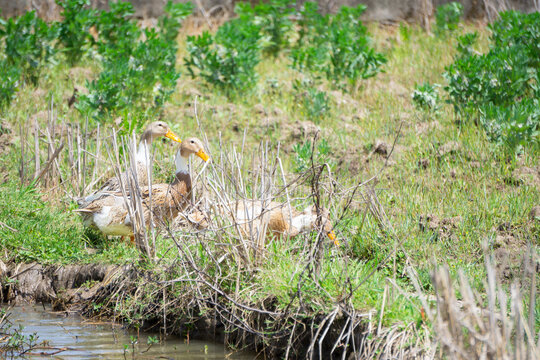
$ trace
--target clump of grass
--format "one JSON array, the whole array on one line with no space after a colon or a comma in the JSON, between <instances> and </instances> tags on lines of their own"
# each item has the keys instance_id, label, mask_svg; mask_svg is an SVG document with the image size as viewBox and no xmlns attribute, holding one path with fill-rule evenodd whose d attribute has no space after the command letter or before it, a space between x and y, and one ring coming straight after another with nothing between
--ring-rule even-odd
<instances>
[{"instance_id":1,"label":"clump of grass","mask_svg":"<svg viewBox=\"0 0 540 360\"><path fill-rule=\"evenodd\" d=\"M326 139L322 139L314 145L310 139L301 144L299 142L293 146L293 155L294 171L298 173L303 173L312 167L312 163L318 164L321 163L326 163L332 168L335 164L334 160L331 157L331 149Z\"/></svg>"},{"instance_id":2,"label":"clump of grass","mask_svg":"<svg viewBox=\"0 0 540 360\"><path fill-rule=\"evenodd\" d=\"M38 261L46 263L67 262L73 262L81 260L85 257L85 249L88 245L83 235L83 229L80 223L73 218L70 212L63 209L52 207L40 199L40 194L35 188L29 187L21 188L14 184L2 184L0 194L0 218L2 222L0 226L0 246L9 251L10 260L26 262L33 261Z\"/></svg>"}]
</instances>

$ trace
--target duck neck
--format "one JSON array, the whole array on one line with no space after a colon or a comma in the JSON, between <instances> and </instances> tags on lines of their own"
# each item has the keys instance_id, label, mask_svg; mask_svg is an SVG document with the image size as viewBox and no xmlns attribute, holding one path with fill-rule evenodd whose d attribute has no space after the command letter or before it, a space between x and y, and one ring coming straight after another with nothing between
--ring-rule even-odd
<instances>
[{"instance_id":1,"label":"duck neck","mask_svg":"<svg viewBox=\"0 0 540 360\"><path fill-rule=\"evenodd\" d=\"M190 199L192 186L191 182L191 178L189 173L188 160L188 156L183 156L179 149L175 157L176 173L175 179L171 185L174 189L178 189L178 192L185 191L184 195L186 199Z\"/></svg>"},{"instance_id":2,"label":"duck neck","mask_svg":"<svg viewBox=\"0 0 540 360\"><path fill-rule=\"evenodd\" d=\"M150 132L151 131L146 130L143 134L139 143L137 151L136 158L137 162L144 163L142 164L147 164L147 160L150 156L150 151L153 138Z\"/></svg>"},{"instance_id":3,"label":"duck neck","mask_svg":"<svg viewBox=\"0 0 540 360\"><path fill-rule=\"evenodd\" d=\"M178 150L175 157L176 172L177 176L179 174L189 174L188 156L183 155L181 150Z\"/></svg>"}]
</instances>

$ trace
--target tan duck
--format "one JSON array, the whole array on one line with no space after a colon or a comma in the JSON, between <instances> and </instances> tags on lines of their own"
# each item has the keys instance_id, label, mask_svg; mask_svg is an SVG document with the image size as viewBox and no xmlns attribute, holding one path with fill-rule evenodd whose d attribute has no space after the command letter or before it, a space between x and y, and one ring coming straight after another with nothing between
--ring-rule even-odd
<instances>
[{"instance_id":1,"label":"tan duck","mask_svg":"<svg viewBox=\"0 0 540 360\"><path fill-rule=\"evenodd\" d=\"M244 201L237 201L230 204L226 210L224 206L219 206L218 212L223 216L229 216L234 223L238 224L243 236L249 236L249 234L265 227L267 235L272 234L278 237L295 237L299 234L315 230L317 226L317 211L315 206L309 206L301 212L291 207L286 203L271 202L265 206L262 201L256 200L248 200ZM323 232L333 241L336 246L339 246L339 242L336 238L330 218L330 214L328 210L324 208L320 208L320 219L322 226ZM207 228L208 224L207 217L200 212L196 211L188 216L189 221L196 224L202 228Z\"/></svg>"},{"instance_id":2,"label":"tan duck","mask_svg":"<svg viewBox=\"0 0 540 360\"><path fill-rule=\"evenodd\" d=\"M168 125L162 121L157 121L148 125L141 137L135 156L137 177L139 187L148 186L148 177L147 175L148 167L152 165L147 162L150 154L151 145L156 138L163 136L180 143L181 139L171 131ZM121 190L120 185L121 183L126 184L127 175L125 171L120 175L120 179L116 176L108 179L99 190L98 190L93 194L77 200L78 204L82 208L86 207L89 203L99 198L109 192L116 192Z\"/></svg>"},{"instance_id":3,"label":"tan duck","mask_svg":"<svg viewBox=\"0 0 540 360\"><path fill-rule=\"evenodd\" d=\"M170 184L157 184L150 187L141 187L141 195L143 204L145 224L149 225L151 220L151 212L154 219L165 220L170 220L177 216L179 211L185 208L189 202L191 190L191 179L189 174L188 161L189 156L195 154L206 162L209 158L200 140L196 138L190 138L181 143L175 157L176 173L175 180ZM129 215L122 193L116 192L104 195L88 204L83 208L75 210L82 213L85 225L96 227L106 235L127 236L133 237L134 233L132 220ZM150 205L150 189L152 200Z\"/></svg>"}]
</instances>

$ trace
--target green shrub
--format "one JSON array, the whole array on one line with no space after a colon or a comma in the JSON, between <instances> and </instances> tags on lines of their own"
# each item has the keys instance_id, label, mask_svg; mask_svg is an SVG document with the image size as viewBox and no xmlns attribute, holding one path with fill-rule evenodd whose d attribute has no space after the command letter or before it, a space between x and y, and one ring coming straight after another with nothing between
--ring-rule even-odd
<instances>
[{"instance_id":1,"label":"green shrub","mask_svg":"<svg viewBox=\"0 0 540 360\"><path fill-rule=\"evenodd\" d=\"M108 48L104 61L104 69L97 79L88 84L89 95L80 96L78 108L99 119L105 119L109 116L125 115L126 111L130 111L130 118L140 117L140 120L144 120L162 106L169 97L174 89L177 80L180 74L175 69L176 58L174 49L166 42L161 39L155 30L145 30L146 40L135 43L127 52L125 48Z\"/></svg>"},{"instance_id":2,"label":"green shrub","mask_svg":"<svg viewBox=\"0 0 540 360\"><path fill-rule=\"evenodd\" d=\"M193 77L201 77L204 81L225 91L226 95L231 95L236 91L244 91L252 87L256 84L258 77L255 71L255 67L260 61L260 52L261 48L259 28L252 23L241 18L238 18L227 22L220 27L215 35L205 32L198 36L187 36L187 46L188 56L184 59L188 72Z\"/></svg>"},{"instance_id":3,"label":"green shrub","mask_svg":"<svg viewBox=\"0 0 540 360\"><path fill-rule=\"evenodd\" d=\"M453 64L447 66L444 76L448 80L447 90L450 102L461 116L469 116L479 121L485 128L490 138L499 143L505 143L511 147L522 145L531 140L537 142L538 117L534 107L540 97L540 17L539 13L529 14L522 14L513 11L501 13L498 21L490 25L492 32L489 51L485 54L478 54L472 48L477 36L470 34L459 38L458 54Z\"/></svg>"},{"instance_id":4,"label":"green shrub","mask_svg":"<svg viewBox=\"0 0 540 360\"><path fill-rule=\"evenodd\" d=\"M318 122L326 116L330 110L330 99L326 93L316 88L314 82L311 80L295 80L293 83L293 89L297 98L296 102L299 106L302 113L311 121Z\"/></svg>"},{"instance_id":5,"label":"green shrub","mask_svg":"<svg viewBox=\"0 0 540 360\"><path fill-rule=\"evenodd\" d=\"M534 141L537 145L540 138L540 103L538 99L527 99L518 103L507 106L500 106L489 103L482 106L479 111L479 121L486 130L487 135L490 139L498 144L507 146L511 149L519 149L529 145Z\"/></svg>"},{"instance_id":6,"label":"green shrub","mask_svg":"<svg viewBox=\"0 0 540 360\"><path fill-rule=\"evenodd\" d=\"M141 31L132 17L135 12L132 4L128 2L119 1L117 2L109 2L109 11L104 11L100 12L96 20L96 27L99 35L98 42L98 51L103 54L110 48L122 46L133 46L137 41L141 35Z\"/></svg>"},{"instance_id":7,"label":"green shrub","mask_svg":"<svg viewBox=\"0 0 540 360\"><path fill-rule=\"evenodd\" d=\"M457 49L459 54L461 54L461 56L470 56L478 53L474 50L474 46L478 39L478 33L476 32L472 32L474 33L469 33L459 36L458 39Z\"/></svg>"},{"instance_id":8,"label":"green shrub","mask_svg":"<svg viewBox=\"0 0 540 360\"><path fill-rule=\"evenodd\" d=\"M0 21L0 36L4 36L4 46L5 60L8 66L14 66L20 69L23 81L28 81L35 85L37 84L43 68L53 61L54 49L51 42L56 38L57 32L57 28L48 24L36 16L35 11L30 11L19 17Z\"/></svg>"},{"instance_id":9,"label":"green shrub","mask_svg":"<svg viewBox=\"0 0 540 360\"><path fill-rule=\"evenodd\" d=\"M58 44L62 53L64 53L70 65L77 64L85 53L86 53L93 42L93 39L89 32L91 27L95 24L96 12L89 8L90 0L56 0L57 5L62 8L61 14L64 19L57 24L59 29L58 38Z\"/></svg>"},{"instance_id":10,"label":"green shrub","mask_svg":"<svg viewBox=\"0 0 540 360\"><path fill-rule=\"evenodd\" d=\"M438 89L440 85L436 84L431 85L429 82L425 82L421 85L416 85L412 95L412 99L414 104L417 109L422 110L428 112L436 112L440 107L440 101Z\"/></svg>"},{"instance_id":11,"label":"green shrub","mask_svg":"<svg viewBox=\"0 0 540 360\"><path fill-rule=\"evenodd\" d=\"M124 129L129 131L140 127L144 121L158 112L173 92L180 74L175 68L177 47L176 38L183 18L187 16L193 5L189 4L176 4L168 3L165 8L166 14L158 20L161 27L157 29L147 29L141 32L128 17L132 12L131 4L119 3L111 7L111 14L101 14L98 27L103 34L103 39L100 39L99 51L103 58L103 70L96 79L88 84L89 93L80 97L77 107L80 111L102 121L120 114L124 119L122 124Z\"/></svg>"},{"instance_id":12,"label":"green shrub","mask_svg":"<svg viewBox=\"0 0 540 360\"><path fill-rule=\"evenodd\" d=\"M512 47L518 45L523 47L524 51L527 55L527 65L538 70L540 66L540 12L534 12L526 15L516 11L501 12L499 20L488 26L492 32L491 41L491 48L495 50L502 48Z\"/></svg>"},{"instance_id":13,"label":"green shrub","mask_svg":"<svg viewBox=\"0 0 540 360\"><path fill-rule=\"evenodd\" d=\"M0 68L3 69L3 74L0 78L0 111L8 107L13 99L18 89L21 77L21 71L18 67L11 65L5 60L0 60Z\"/></svg>"},{"instance_id":14,"label":"green shrub","mask_svg":"<svg viewBox=\"0 0 540 360\"><path fill-rule=\"evenodd\" d=\"M450 3L437 7L435 16L436 20L435 26L437 34L442 34L449 31L453 31L457 29L461 18L463 15L463 7L460 3L454 2L450 2Z\"/></svg>"},{"instance_id":15,"label":"green shrub","mask_svg":"<svg viewBox=\"0 0 540 360\"><path fill-rule=\"evenodd\" d=\"M359 18L366 8L363 4L353 8L344 6L334 15L329 14L324 16L319 13L318 4L311 2L306 2L299 14L300 37L296 45L291 51L291 55L293 68L303 71L307 70L312 72L324 74L330 80L336 82L346 80L354 86L358 80L372 77L381 71L381 66L386 62L386 58L371 47L371 41L366 30Z\"/></svg>"},{"instance_id":16,"label":"green shrub","mask_svg":"<svg viewBox=\"0 0 540 360\"><path fill-rule=\"evenodd\" d=\"M252 6L251 4L242 2L236 4L235 11L239 17L251 22L260 29L260 35L264 40L262 44L263 52L276 57L282 49L289 47L293 24L291 17L295 11L294 7L297 1L293 0L271 0L267 3L260 2L258 5Z\"/></svg>"},{"instance_id":17,"label":"green shrub","mask_svg":"<svg viewBox=\"0 0 540 360\"><path fill-rule=\"evenodd\" d=\"M173 3L172 1L168 1L164 9L167 15L159 18L158 23L160 31L160 36L163 40L172 45L177 46L177 39L179 31L182 25L182 21L193 12L194 7L191 2L183 3Z\"/></svg>"}]
</instances>

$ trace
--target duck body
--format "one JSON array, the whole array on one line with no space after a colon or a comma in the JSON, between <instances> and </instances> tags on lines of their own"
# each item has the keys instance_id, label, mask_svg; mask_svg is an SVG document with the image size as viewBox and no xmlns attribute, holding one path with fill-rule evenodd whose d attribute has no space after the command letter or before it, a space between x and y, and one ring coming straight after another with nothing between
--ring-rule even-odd
<instances>
[{"instance_id":1,"label":"duck body","mask_svg":"<svg viewBox=\"0 0 540 360\"><path fill-rule=\"evenodd\" d=\"M102 193L101 197L91 202L84 208L76 210L82 214L84 225L94 227L101 231L104 235L130 236L133 235L132 224L124 199L121 193L113 193L106 195Z\"/></svg>"},{"instance_id":2,"label":"duck body","mask_svg":"<svg viewBox=\"0 0 540 360\"><path fill-rule=\"evenodd\" d=\"M299 211L287 203L273 202L265 202L258 200L247 199L230 203L226 206L219 206L218 211L220 216L230 218L234 224L237 224L242 236L259 235L261 231L265 231L267 236L293 238L302 233L308 232L316 229L318 215L315 206L310 206L302 211ZM322 225L323 231L337 246L339 243L335 238L332 225L329 219L330 215L328 209L320 208L320 222ZM198 213L190 217L191 221L198 224L202 228L208 227L207 217Z\"/></svg>"},{"instance_id":3,"label":"duck body","mask_svg":"<svg viewBox=\"0 0 540 360\"><path fill-rule=\"evenodd\" d=\"M179 211L183 209L188 205L192 188L191 180L188 169L188 157L192 154L196 154L206 161L208 157L204 151L200 140L193 138L183 142L175 157L176 169L176 178L171 184L159 184L140 188L140 193L143 209L143 214L146 226L152 221L156 224L158 220L166 221L172 219L178 215ZM97 228L106 235L125 236L134 236L134 225L129 213L125 200L120 192L102 193L99 197L82 208L75 211L82 213L84 225L92 226Z\"/></svg>"}]
</instances>

